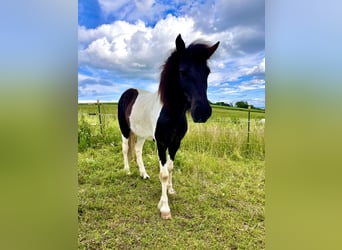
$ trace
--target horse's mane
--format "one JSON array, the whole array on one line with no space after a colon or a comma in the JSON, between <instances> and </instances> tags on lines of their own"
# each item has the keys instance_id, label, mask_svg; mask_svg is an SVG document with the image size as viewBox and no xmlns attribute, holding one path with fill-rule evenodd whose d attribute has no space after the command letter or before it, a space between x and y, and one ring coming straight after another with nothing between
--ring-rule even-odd
<instances>
[{"instance_id":1,"label":"horse's mane","mask_svg":"<svg viewBox=\"0 0 342 250\"><path fill-rule=\"evenodd\" d=\"M163 105L168 106L169 103L167 94L171 89L172 85L176 86L177 84L178 86L178 80L179 82L178 76L179 75L174 72L177 70L178 65L178 61L179 55L177 51L173 51L171 55L167 59L162 67L162 69L160 77L160 81L158 91L160 98L161 101Z\"/></svg>"},{"instance_id":2,"label":"horse's mane","mask_svg":"<svg viewBox=\"0 0 342 250\"><path fill-rule=\"evenodd\" d=\"M178 81L179 83L178 73L179 57L180 55L178 51L175 49L167 59L162 67L162 69L160 77L160 81L158 91L160 99L164 106L168 106L170 103L170 95L177 93L177 90L179 90L179 86ZM184 53L186 53L188 57L196 61L204 61L208 58L207 56L208 50L210 46L203 42L195 41L186 48ZM180 101L178 100L174 100L175 102ZM184 98L182 96L178 98Z\"/></svg>"}]
</instances>

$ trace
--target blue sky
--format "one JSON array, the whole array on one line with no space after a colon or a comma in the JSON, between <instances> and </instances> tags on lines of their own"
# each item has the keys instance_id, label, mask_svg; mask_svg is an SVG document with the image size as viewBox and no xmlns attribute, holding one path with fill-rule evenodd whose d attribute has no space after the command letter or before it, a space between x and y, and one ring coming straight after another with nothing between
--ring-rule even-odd
<instances>
[{"instance_id":1,"label":"blue sky","mask_svg":"<svg viewBox=\"0 0 342 250\"><path fill-rule=\"evenodd\" d=\"M221 41L218 49L209 61L211 72L208 79L208 99L213 102L223 101L227 103L234 103L242 100L258 107L265 107L265 10L264 1L256 0L239 0L197 1L179 0L175 1L145 0L78 0L79 21L78 32L79 41L78 46L78 102L85 102L97 100L106 101L117 101L124 90L131 87L141 88L151 91L157 91L161 66L174 48L176 36L180 33L187 45L195 40L200 39L212 44Z\"/></svg>"}]
</instances>

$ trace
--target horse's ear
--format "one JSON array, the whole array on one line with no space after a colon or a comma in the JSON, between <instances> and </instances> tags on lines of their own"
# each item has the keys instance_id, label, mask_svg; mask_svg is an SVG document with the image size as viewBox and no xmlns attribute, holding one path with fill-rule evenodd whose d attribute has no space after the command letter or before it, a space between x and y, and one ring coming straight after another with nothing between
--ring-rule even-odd
<instances>
[{"instance_id":1,"label":"horse's ear","mask_svg":"<svg viewBox=\"0 0 342 250\"><path fill-rule=\"evenodd\" d=\"M179 34L176 39L176 48L178 52L183 52L185 49L185 44L183 40L182 39L181 34Z\"/></svg>"},{"instance_id":2,"label":"horse's ear","mask_svg":"<svg viewBox=\"0 0 342 250\"><path fill-rule=\"evenodd\" d=\"M220 42L218 41L217 43L212 46L208 48L208 54L207 58L210 58L214 52L215 52L218 47Z\"/></svg>"}]
</instances>

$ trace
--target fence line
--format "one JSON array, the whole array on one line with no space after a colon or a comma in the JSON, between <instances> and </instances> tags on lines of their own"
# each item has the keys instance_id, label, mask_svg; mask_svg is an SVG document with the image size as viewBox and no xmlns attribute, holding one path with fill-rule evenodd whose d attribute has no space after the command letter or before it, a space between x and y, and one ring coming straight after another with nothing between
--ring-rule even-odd
<instances>
[{"instance_id":1,"label":"fence line","mask_svg":"<svg viewBox=\"0 0 342 250\"><path fill-rule=\"evenodd\" d=\"M103 128L101 127L103 127L102 123L101 112L101 105L99 100L97 100L98 115L99 119L100 126L101 134L103 134Z\"/></svg>"},{"instance_id":2,"label":"fence line","mask_svg":"<svg viewBox=\"0 0 342 250\"><path fill-rule=\"evenodd\" d=\"M251 119L251 107L249 106L248 110L247 111L247 117L245 118L228 117L222 118L213 118L209 120L212 122L227 123L244 126L245 123L247 123L247 147L249 147L250 141L250 134L253 134L259 132L257 131L251 131L251 120L253 120L255 121L253 128L257 127L264 128L264 123L260 122L260 118L259 120L255 118ZM97 103L92 103L90 104L88 103L89 106L93 106L95 110L93 110L86 112L78 112L78 115L85 116L98 116L98 120L99 124L90 124L93 126L100 126L101 134L103 134L103 129L106 125L106 119L102 120L102 117L114 117L114 120L117 120L117 114L115 113L106 113L106 109L103 104L101 110L101 104L99 100L97 100ZM97 113L96 110L96 105L97 107ZM105 104L107 103L102 103ZM255 125L260 125L258 126ZM221 142L224 143L226 142Z\"/></svg>"},{"instance_id":3,"label":"fence line","mask_svg":"<svg viewBox=\"0 0 342 250\"><path fill-rule=\"evenodd\" d=\"M94 112L96 113L92 112L91 113L85 112L78 112L78 115L82 115L95 116L99 115L99 114L100 113ZM117 117L117 114L109 113L101 113L100 115L102 116L112 116Z\"/></svg>"},{"instance_id":4,"label":"fence line","mask_svg":"<svg viewBox=\"0 0 342 250\"><path fill-rule=\"evenodd\" d=\"M222 123L236 123L234 124L241 123L248 123L248 118L211 118L207 121ZM88 113L90 112L78 112L78 115L83 116L97 116L99 115L97 112L93 113L95 112ZM114 120L118 119L117 118L117 114L109 113L101 113L100 115L106 117L112 117L116 118ZM260 119L252 118L250 119L250 123L253 121L255 121L255 123L259 124L262 126L264 126L265 125L258 120ZM99 126L101 125L99 124L98 124ZM102 126L104 125L103 123Z\"/></svg>"},{"instance_id":5,"label":"fence line","mask_svg":"<svg viewBox=\"0 0 342 250\"><path fill-rule=\"evenodd\" d=\"M245 154L263 157L265 151L264 146L265 145L263 131L264 127L264 123L260 122L260 119L252 118L251 120L250 114L246 113L246 117L243 118L234 116L230 117L216 117L210 119L210 127L206 127L202 132L201 128L197 124L190 122L189 125L189 132L192 132L192 137L188 135L184 139L183 144L188 145L189 147L202 152L211 152L215 154L221 155L223 151L230 154L234 154L238 153L236 157L240 157L239 154ZM100 129L95 128L88 132L90 137L94 136L94 140L100 140L96 135L101 135L101 138L106 141L112 136L107 133L106 128L109 128L117 125L117 113L113 110L109 113L105 113L110 110L102 105L100 109L96 109L96 104L94 106L87 110L81 110L78 113L78 119L82 118L80 125L84 116L86 124L93 126L100 126ZM209 133L212 137L212 142L203 141L201 138L205 138ZM103 137L104 135L109 136L108 138ZM222 125L224 122L226 126Z\"/></svg>"}]
</instances>

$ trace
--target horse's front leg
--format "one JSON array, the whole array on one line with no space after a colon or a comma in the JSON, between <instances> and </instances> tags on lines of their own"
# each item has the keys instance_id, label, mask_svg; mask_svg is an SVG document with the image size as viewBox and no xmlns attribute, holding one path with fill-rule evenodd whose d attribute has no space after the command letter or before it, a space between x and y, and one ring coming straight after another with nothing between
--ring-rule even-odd
<instances>
[{"instance_id":1,"label":"horse's front leg","mask_svg":"<svg viewBox=\"0 0 342 250\"><path fill-rule=\"evenodd\" d=\"M169 171L167 166L166 155L166 148L167 148L164 144L157 142L158 153L160 165L160 174L159 176L162 188L162 192L160 200L158 204L158 208L160 209L161 218L164 219L170 219L171 217L171 213L168 201L167 191L169 183Z\"/></svg>"},{"instance_id":2,"label":"horse's front leg","mask_svg":"<svg viewBox=\"0 0 342 250\"><path fill-rule=\"evenodd\" d=\"M173 160L171 160L170 156L170 154L166 163L167 168L169 172L168 185L168 192L170 195L174 195L175 194L175 190L173 189L172 180L173 171L174 167Z\"/></svg>"},{"instance_id":3,"label":"horse's front leg","mask_svg":"<svg viewBox=\"0 0 342 250\"><path fill-rule=\"evenodd\" d=\"M174 166L174 161L176 153L180 146L180 139L176 138L174 138L173 142L170 144L169 149L169 156L166 164L168 168L169 172L168 189L168 193L171 195L175 194L175 191L172 184L172 177Z\"/></svg>"}]
</instances>

